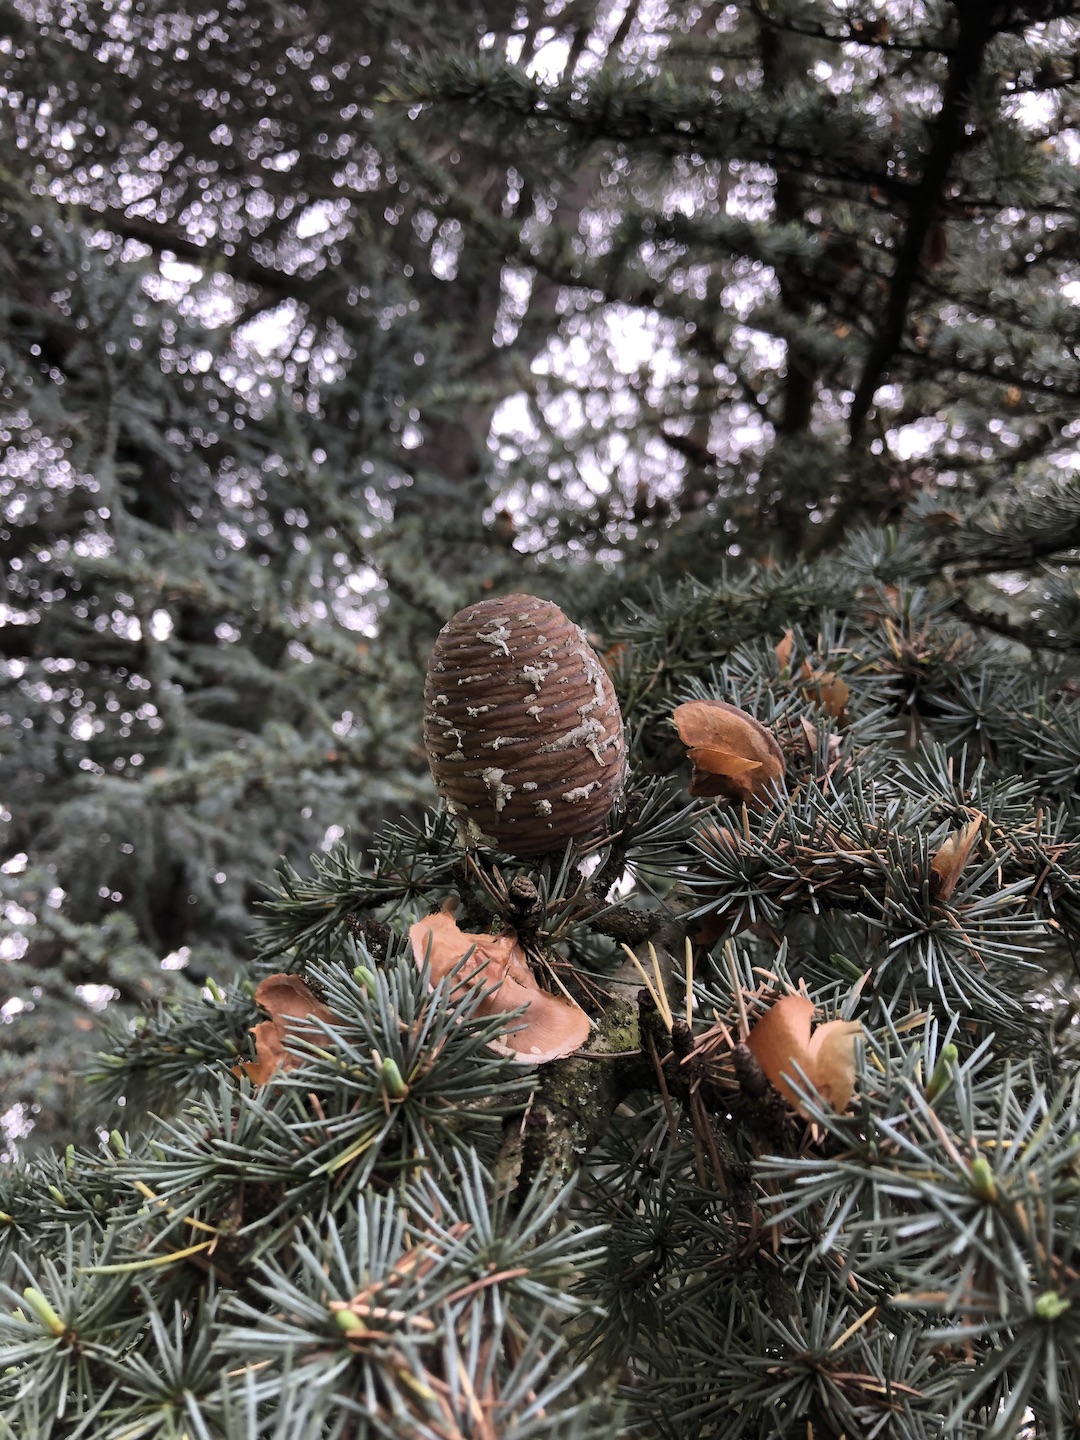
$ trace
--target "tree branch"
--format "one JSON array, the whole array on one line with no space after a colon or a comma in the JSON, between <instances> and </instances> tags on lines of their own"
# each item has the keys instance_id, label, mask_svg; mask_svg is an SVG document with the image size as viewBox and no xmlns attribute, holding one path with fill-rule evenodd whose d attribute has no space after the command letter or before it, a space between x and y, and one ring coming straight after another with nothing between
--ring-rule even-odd
<instances>
[{"instance_id":1,"label":"tree branch","mask_svg":"<svg viewBox=\"0 0 1080 1440\"><path fill-rule=\"evenodd\" d=\"M1034 567L1040 561L1080 547L1080 519L1056 532L1013 539L1003 536L1001 546L972 556L971 551L974 542L988 543L989 536L967 533L967 548L961 552L959 534L953 547L945 554L938 552L920 573L926 577L940 575L942 569L948 567L952 575L958 578L1009 570L1020 570Z\"/></svg>"},{"instance_id":2,"label":"tree branch","mask_svg":"<svg viewBox=\"0 0 1080 1440\"><path fill-rule=\"evenodd\" d=\"M1049 633L1039 625L1014 623L1003 613L979 608L969 603L963 595L956 595L952 604L953 611L969 623L1020 643L1033 650L1080 651L1080 637Z\"/></svg>"},{"instance_id":3,"label":"tree branch","mask_svg":"<svg viewBox=\"0 0 1080 1440\"><path fill-rule=\"evenodd\" d=\"M306 304L325 303L328 288L337 288L331 272L321 272L314 277L288 273L260 263L245 252L234 248L230 252L197 242L173 228L111 208L96 212L105 227L116 234L148 246L157 253L168 251L178 258L206 267L213 265L223 266L231 277L241 283L255 285Z\"/></svg>"},{"instance_id":4,"label":"tree branch","mask_svg":"<svg viewBox=\"0 0 1080 1440\"><path fill-rule=\"evenodd\" d=\"M923 174L910 202L908 223L893 272L887 308L879 332L866 357L849 414L849 434L852 445L860 438L876 391L902 339L913 287L920 271L926 240L941 208L942 189L955 156L964 138L964 119L968 95L979 72L984 52L993 32L984 0L968 0L959 6L960 30L955 48L951 51L935 139L926 160Z\"/></svg>"}]
</instances>

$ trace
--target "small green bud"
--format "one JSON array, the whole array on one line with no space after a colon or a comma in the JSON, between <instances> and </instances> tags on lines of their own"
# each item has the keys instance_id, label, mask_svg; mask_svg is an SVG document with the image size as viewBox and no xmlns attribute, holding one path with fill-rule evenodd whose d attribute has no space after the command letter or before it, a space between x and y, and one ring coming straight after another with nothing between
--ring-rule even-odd
<instances>
[{"instance_id":1,"label":"small green bud","mask_svg":"<svg viewBox=\"0 0 1080 1440\"><path fill-rule=\"evenodd\" d=\"M46 1188L51 1197L60 1205L66 1207L67 1201L62 1191L50 1183Z\"/></svg>"},{"instance_id":2,"label":"small green bud","mask_svg":"<svg viewBox=\"0 0 1080 1440\"><path fill-rule=\"evenodd\" d=\"M28 1287L23 1290L23 1297L29 1307L45 1329L55 1336L63 1335L66 1328L63 1322L44 1295L34 1287Z\"/></svg>"},{"instance_id":3,"label":"small green bud","mask_svg":"<svg viewBox=\"0 0 1080 1440\"><path fill-rule=\"evenodd\" d=\"M381 1063L380 1072L383 1085L387 1093L393 1098L403 1098L408 1092L408 1088L395 1061L390 1058L384 1058Z\"/></svg>"},{"instance_id":4,"label":"small green bud","mask_svg":"<svg viewBox=\"0 0 1080 1440\"><path fill-rule=\"evenodd\" d=\"M227 997L225 993L218 984L212 977L208 977L205 982L206 987L215 1001L219 1003L225 1003Z\"/></svg>"},{"instance_id":5,"label":"small green bud","mask_svg":"<svg viewBox=\"0 0 1080 1440\"><path fill-rule=\"evenodd\" d=\"M202 1052L198 1049L193 1047L184 1047L183 1052L187 1057L199 1060L203 1058Z\"/></svg>"},{"instance_id":6,"label":"small green bud","mask_svg":"<svg viewBox=\"0 0 1080 1440\"><path fill-rule=\"evenodd\" d=\"M363 986L369 995L374 995L376 987L376 974L368 968L363 966L357 966L353 971L353 976L356 981Z\"/></svg>"},{"instance_id":7,"label":"small green bud","mask_svg":"<svg viewBox=\"0 0 1080 1440\"><path fill-rule=\"evenodd\" d=\"M1037 1317L1045 1322L1052 1323L1058 1319L1071 1308L1071 1302L1053 1291L1048 1291L1037 1297L1034 1306Z\"/></svg>"},{"instance_id":8,"label":"small green bud","mask_svg":"<svg viewBox=\"0 0 1080 1440\"><path fill-rule=\"evenodd\" d=\"M120 1158L127 1158L128 1154L127 1148L122 1136L118 1130L114 1128L110 1133L109 1138L111 1146Z\"/></svg>"},{"instance_id":9,"label":"small green bud","mask_svg":"<svg viewBox=\"0 0 1080 1440\"><path fill-rule=\"evenodd\" d=\"M14 1217L6 1212L0 1211L0 1223L4 1223L15 1224Z\"/></svg>"},{"instance_id":10,"label":"small green bud","mask_svg":"<svg viewBox=\"0 0 1080 1440\"><path fill-rule=\"evenodd\" d=\"M364 1323L361 1318L349 1310L343 1309L334 1312L334 1318L339 1328L346 1332L364 1331L368 1328Z\"/></svg>"},{"instance_id":11,"label":"small green bud","mask_svg":"<svg viewBox=\"0 0 1080 1440\"><path fill-rule=\"evenodd\" d=\"M989 1203L995 1202L998 1197L998 1188L991 1166L985 1158L980 1156L971 1162L970 1169L973 1190L977 1197Z\"/></svg>"},{"instance_id":12,"label":"small green bud","mask_svg":"<svg viewBox=\"0 0 1080 1440\"><path fill-rule=\"evenodd\" d=\"M932 1103L953 1079L958 1063L958 1048L951 1042L942 1047L937 1061L926 1087L926 1099Z\"/></svg>"},{"instance_id":13,"label":"small green bud","mask_svg":"<svg viewBox=\"0 0 1080 1440\"><path fill-rule=\"evenodd\" d=\"M65 1149L65 1172L69 1177L73 1174L75 1166L75 1146L70 1142Z\"/></svg>"},{"instance_id":14,"label":"small green bud","mask_svg":"<svg viewBox=\"0 0 1080 1440\"><path fill-rule=\"evenodd\" d=\"M863 969L857 964L839 952L835 952L830 955L830 964L841 973L853 980L860 980L863 974Z\"/></svg>"}]
</instances>

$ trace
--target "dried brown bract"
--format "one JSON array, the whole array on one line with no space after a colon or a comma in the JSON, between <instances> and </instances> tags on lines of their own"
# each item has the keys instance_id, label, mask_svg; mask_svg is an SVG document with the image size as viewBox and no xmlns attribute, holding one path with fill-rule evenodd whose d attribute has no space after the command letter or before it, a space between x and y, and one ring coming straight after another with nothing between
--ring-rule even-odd
<instances>
[{"instance_id":1,"label":"dried brown bract","mask_svg":"<svg viewBox=\"0 0 1080 1440\"><path fill-rule=\"evenodd\" d=\"M487 991L477 1010L480 1015L504 1014L524 1007L524 1013L508 1023L511 1027L491 1048L522 1063L539 1064L569 1055L587 1042L592 1027L588 1017L576 1003L542 990L531 971L525 952L512 931L499 936L461 931L448 908L411 925L409 933L417 966L428 964L433 980L438 981L458 968L454 987L479 987Z\"/></svg>"},{"instance_id":2,"label":"dried brown bract","mask_svg":"<svg viewBox=\"0 0 1080 1440\"><path fill-rule=\"evenodd\" d=\"M288 1072L304 1064L304 1056L287 1050L286 1041L290 1035L300 1035L307 1039L317 1039L324 1034L311 1020L334 1023L336 1019L332 1011L316 998L302 979L295 974L279 973L265 978L256 989L254 997L258 1005L267 1010L271 1018L253 1027L257 1057L255 1061L242 1061L239 1067L255 1085L266 1084L279 1069Z\"/></svg>"},{"instance_id":3,"label":"dried brown bract","mask_svg":"<svg viewBox=\"0 0 1080 1440\"><path fill-rule=\"evenodd\" d=\"M815 671L809 661L805 659L799 671L803 682L803 694L806 699L818 705L827 714L835 718L842 718L850 695L850 689L846 682L833 671Z\"/></svg>"},{"instance_id":4,"label":"dried brown bract","mask_svg":"<svg viewBox=\"0 0 1080 1440\"><path fill-rule=\"evenodd\" d=\"M835 1020L819 1025L811 1032L814 1005L806 996L788 995L775 1001L751 1029L745 1043L759 1063L772 1084L795 1110L805 1115L803 1104L789 1081L799 1079L799 1070L806 1081L831 1108L842 1111L849 1104L855 1088L855 1041L863 1028L860 1022Z\"/></svg>"},{"instance_id":5,"label":"dried brown bract","mask_svg":"<svg viewBox=\"0 0 1080 1440\"><path fill-rule=\"evenodd\" d=\"M931 861L931 892L935 899L947 901L953 894L979 837L986 818L982 812L976 812L976 816L945 840Z\"/></svg>"},{"instance_id":6,"label":"dried brown bract","mask_svg":"<svg viewBox=\"0 0 1080 1440\"><path fill-rule=\"evenodd\" d=\"M754 717L725 702L711 699L684 703L675 708L672 719L694 765L689 789L692 796L719 796L736 803L746 803L764 796L785 773L784 755L774 736Z\"/></svg>"}]
</instances>

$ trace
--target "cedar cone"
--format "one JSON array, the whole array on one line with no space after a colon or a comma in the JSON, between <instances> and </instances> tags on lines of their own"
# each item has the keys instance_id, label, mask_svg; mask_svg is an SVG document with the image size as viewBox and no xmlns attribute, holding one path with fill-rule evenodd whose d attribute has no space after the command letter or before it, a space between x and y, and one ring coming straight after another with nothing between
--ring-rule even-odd
<instances>
[{"instance_id":1,"label":"cedar cone","mask_svg":"<svg viewBox=\"0 0 1080 1440\"><path fill-rule=\"evenodd\" d=\"M463 843L484 841L520 858L562 849L569 840L593 837L621 793L626 771L626 749L620 708L608 674L582 632L554 604L529 595L515 594L481 601L458 612L441 630L430 659L425 688L425 743L435 786L456 818Z\"/></svg>"}]
</instances>

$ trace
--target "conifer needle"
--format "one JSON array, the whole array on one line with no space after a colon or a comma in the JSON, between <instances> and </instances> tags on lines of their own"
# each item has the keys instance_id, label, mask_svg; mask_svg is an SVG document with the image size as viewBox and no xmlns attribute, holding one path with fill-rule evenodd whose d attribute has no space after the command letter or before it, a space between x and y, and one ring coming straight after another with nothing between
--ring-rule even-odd
<instances>
[{"instance_id":1,"label":"conifer needle","mask_svg":"<svg viewBox=\"0 0 1080 1440\"><path fill-rule=\"evenodd\" d=\"M661 985L659 991L655 981L649 976L641 962L629 946L623 943L621 947L634 966L645 986L656 1009L670 1032L672 1021L671 1011ZM659 980L659 971L657 966L657 980ZM655 952L653 952L655 966Z\"/></svg>"},{"instance_id":2,"label":"conifer needle","mask_svg":"<svg viewBox=\"0 0 1080 1440\"><path fill-rule=\"evenodd\" d=\"M690 937L685 936L685 955L686 959L685 974L686 1023L688 1028L692 1028L693 1014L694 949Z\"/></svg>"},{"instance_id":3,"label":"conifer needle","mask_svg":"<svg viewBox=\"0 0 1080 1440\"><path fill-rule=\"evenodd\" d=\"M78 1267L78 1273L89 1274L117 1274L135 1272L170 1264L176 1261L188 1258L198 1253L209 1249L216 1245L217 1239L197 1243L191 1246L175 1251L137 1261L115 1263L98 1266Z\"/></svg>"}]
</instances>

